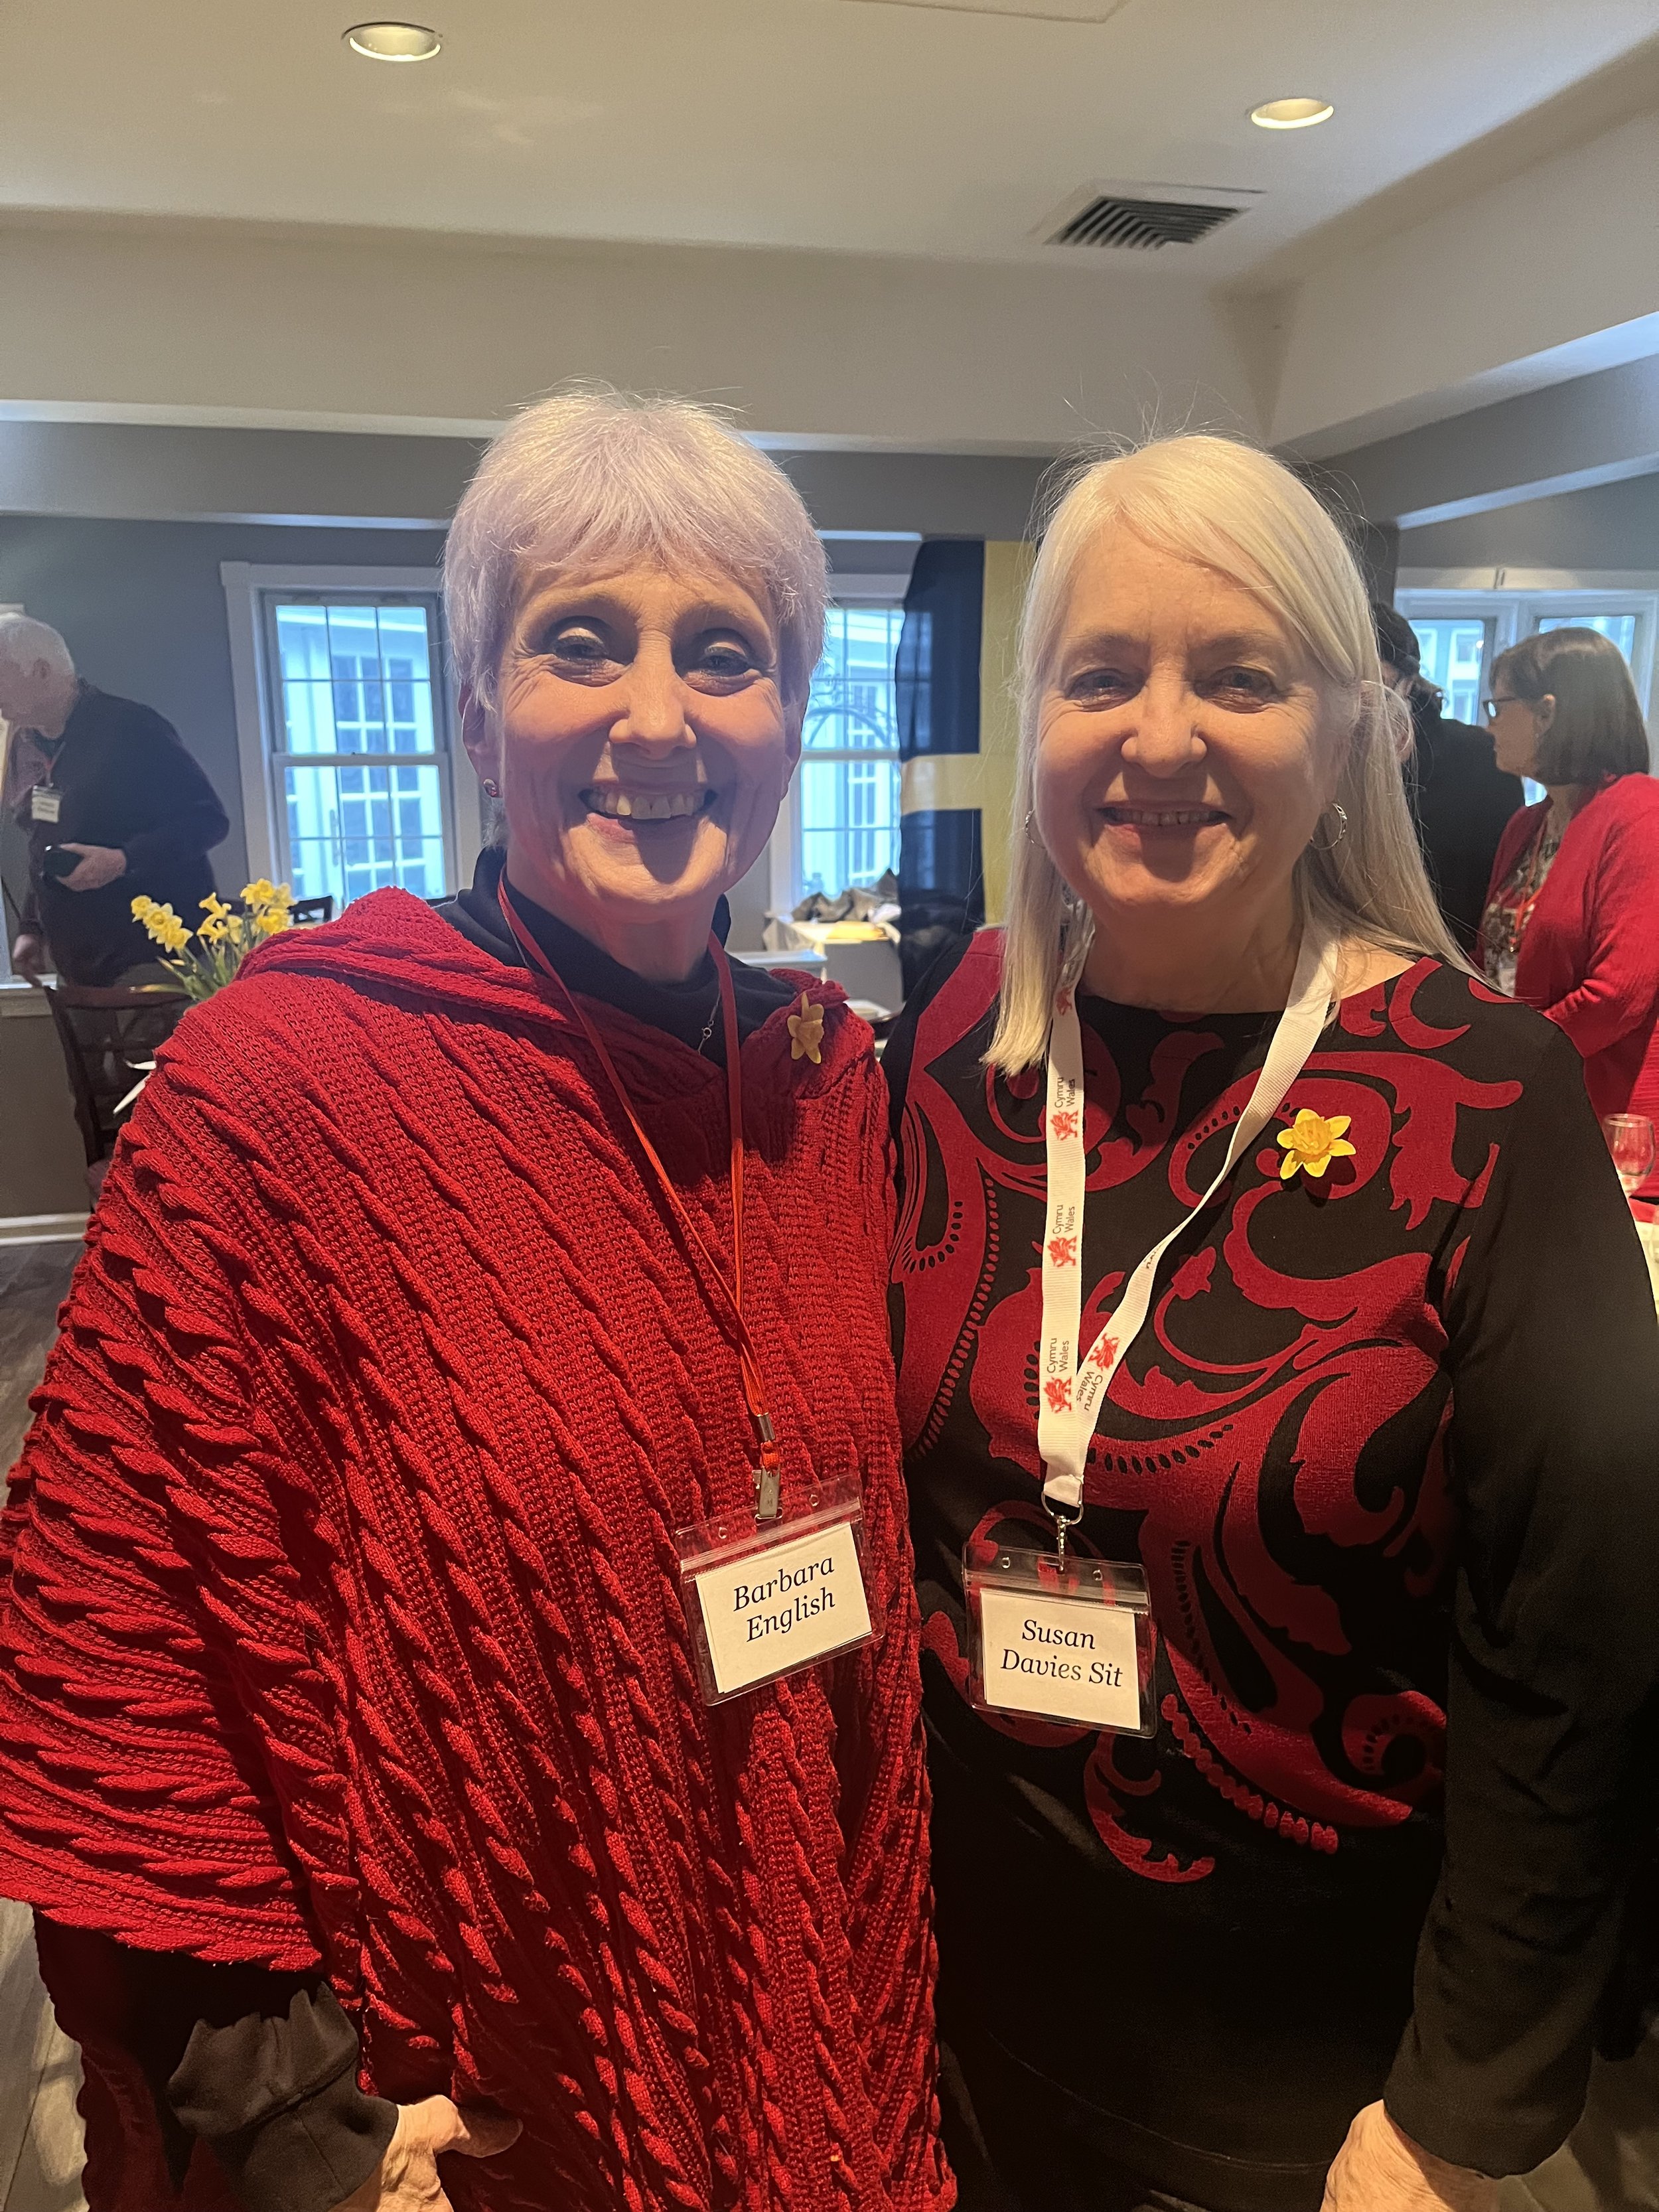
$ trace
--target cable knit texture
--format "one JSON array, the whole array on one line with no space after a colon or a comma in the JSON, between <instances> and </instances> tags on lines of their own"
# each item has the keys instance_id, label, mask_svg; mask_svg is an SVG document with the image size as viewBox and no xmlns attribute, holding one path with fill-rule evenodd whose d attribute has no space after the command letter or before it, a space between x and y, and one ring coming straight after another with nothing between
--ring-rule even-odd
<instances>
[{"instance_id":1,"label":"cable knit texture","mask_svg":"<svg viewBox=\"0 0 1659 2212\"><path fill-rule=\"evenodd\" d=\"M399 891L365 897L333 926L274 940L167 1046L116 1153L2 1524L9 1585L0 1624L0 1887L50 1917L43 1953L62 2014L88 2048L88 2195L96 2212L154 2212L172 2201L141 2076L118 2045L120 1996L76 1966L76 1929L210 1959L325 1970L362 2033L364 2087L386 2097L489 2100L525 2122L520 2143L489 2166L447 2160L446 2183L461 2212L601 2208L881 2212L948 2206L954 2194L937 2147L917 1633L885 1320L885 1098L866 1032L832 988L806 986L827 1012L822 1065L793 1060L781 1014L745 1041L746 1299L781 1445L786 1511L816 1474L862 1476L870 1578L887 1614L881 1644L710 1711L696 1688L676 1570L675 1528L750 1497L751 1437L734 1353L676 1239L616 1102L570 1017ZM731 1249L722 1071L617 1011L588 1002L653 1140L714 1249ZM182 2201L221 2201L198 2148Z\"/></svg>"}]
</instances>

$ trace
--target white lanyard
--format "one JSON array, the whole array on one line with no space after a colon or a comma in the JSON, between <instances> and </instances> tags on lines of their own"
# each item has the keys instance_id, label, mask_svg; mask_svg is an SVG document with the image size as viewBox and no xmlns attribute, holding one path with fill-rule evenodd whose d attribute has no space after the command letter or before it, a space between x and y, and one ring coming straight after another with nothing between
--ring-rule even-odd
<instances>
[{"instance_id":1,"label":"white lanyard","mask_svg":"<svg viewBox=\"0 0 1659 2212\"><path fill-rule=\"evenodd\" d=\"M1231 1135L1222 1165L1196 1205L1139 1261L1079 1370L1077 1356L1081 1316L1085 1163L1082 1035L1073 988L1057 992L1048 1040L1046 1118L1047 1204L1042 1274L1042 1321L1038 1446L1045 1470L1043 1500L1060 1524L1062 1555L1066 1526L1080 1514L1089 1445L1114 1375L1146 1319L1159 1261L1170 1244L1212 1198L1244 1152L1267 1126L1305 1065L1328 1019L1335 982L1339 941L1304 930L1288 1003L1280 1017L1251 1097Z\"/></svg>"}]
</instances>

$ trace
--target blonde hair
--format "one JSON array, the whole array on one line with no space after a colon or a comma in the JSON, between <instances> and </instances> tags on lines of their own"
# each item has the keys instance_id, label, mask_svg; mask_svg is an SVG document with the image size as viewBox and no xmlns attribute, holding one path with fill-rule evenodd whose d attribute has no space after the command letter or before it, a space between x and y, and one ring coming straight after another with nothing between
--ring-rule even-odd
<instances>
[{"instance_id":1,"label":"blonde hair","mask_svg":"<svg viewBox=\"0 0 1659 2212\"><path fill-rule=\"evenodd\" d=\"M1103 526L1119 521L1153 549L1215 571L1249 592L1297 640L1347 702L1347 741L1334 799L1346 812L1346 833L1327 850L1310 844L1297 860L1293 878L1301 921L1384 950L1467 966L1443 924L1425 874L1398 765L1407 709L1382 684L1368 595L1352 554L1332 517L1292 472L1265 452L1215 434L1179 434L1084 467L1059 499L1042 541L1021 617L1018 659L1019 732L1001 991L988 1064L1012 1075L1044 1058L1055 989L1079 979L1095 932L1092 915L1075 902L1049 854L1032 832L1039 711L1082 556Z\"/></svg>"},{"instance_id":2,"label":"blonde hair","mask_svg":"<svg viewBox=\"0 0 1659 2212\"><path fill-rule=\"evenodd\" d=\"M780 684L786 698L804 699L821 651L828 582L824 551L799 494L786 474L714 410L679 398L641 396L593 386L564 392L519 413L487 450L464 495L448 533L444 563L447 612L457 677L488 705L519 593L520 562L533 556L562 569L647 561L737 578L764 597L779 627Z\"/></svg>"}]
</instances>

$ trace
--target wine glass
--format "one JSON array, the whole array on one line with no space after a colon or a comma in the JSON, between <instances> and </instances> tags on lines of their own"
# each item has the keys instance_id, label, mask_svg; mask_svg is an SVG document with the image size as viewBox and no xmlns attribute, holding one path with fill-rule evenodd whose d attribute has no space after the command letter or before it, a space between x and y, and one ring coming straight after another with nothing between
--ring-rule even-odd
<instances>
[{"instance_id":1,"label":"wine glass","mask_svg":"<svg viewBox=\"0 0 1659 2212\"><path fill-rule=\"evenodd\" d=\"M1629 1115L1613 1115L1602 1119L1601 1126L1622 1186L1627 1196L1633 1194L1652 1173L1656 1160L1656 1141L1653 1123L1645 1117Z\"/></svg>"}]
</instances>

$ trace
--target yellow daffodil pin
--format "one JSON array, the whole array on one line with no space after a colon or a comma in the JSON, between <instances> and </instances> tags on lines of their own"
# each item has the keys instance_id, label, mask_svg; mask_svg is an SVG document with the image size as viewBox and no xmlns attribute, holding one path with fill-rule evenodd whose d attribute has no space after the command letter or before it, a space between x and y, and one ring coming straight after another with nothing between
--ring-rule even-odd
<instances>
[{"instance_id":1,"label":"yellow daffodil pin","mask_svg":"<svg viewBox=\"0 0 1659 2212\"><path fill-rule=\"evenodd\" d=\"M822 1006L812 1003L804 991L800 999L799 1011L788 1016L787 1024L790 1036L792 1060L806 1057L814 1066L821 1064L824 1018Z\"/></svg>"},{"instance_id":2,"label":"yellow daffodil pin","mask_svg":"<svg viewBox=\"0 0 1659 2212\"><path fill-rule=\"evenodd\" d=\"M1281 1180L1288 1182L1300 1169L1315 1180L1323 1178L1334 1159L1354 1155L1357 1147L1345 1139L1352 1118L1345 1115L1325 1118L1305 1107L1298 1111L1292 1127L1278 1133L1278 1143L1286 1152L1280 1169Z\"/></svg>"}]
</instances>

